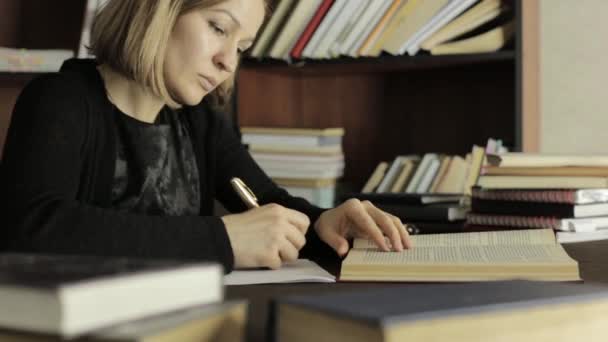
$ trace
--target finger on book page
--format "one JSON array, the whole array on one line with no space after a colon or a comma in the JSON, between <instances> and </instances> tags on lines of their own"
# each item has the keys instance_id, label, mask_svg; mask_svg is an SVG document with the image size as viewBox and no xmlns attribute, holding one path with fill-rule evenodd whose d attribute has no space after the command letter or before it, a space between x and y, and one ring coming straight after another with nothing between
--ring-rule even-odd
<instances>
[{"instance_id":1,"label":"finger on book page","mask_svg":"<svg viewBox=\"0 0 608 342\"><path fill-rule=\"evenodd\" d=\"M390 249L385 239L382 231L370 214L368 212L366 208L371 203L368 201L358 202L360 201L352 201L351 210L347 210L349 217L354 224L356 229L369 236L379 247L385 251L389 251Z\"/></svg>"},{"instance_id":2,"label":"finger on book page","mask_svg":"<svg viewBox=\"0 0 608 342\"><path fill-rule=\"evenodd\" d=\"M366 208L367 213L372 217L376 224L382 231L384 235L388 237L393 250L398 252L403 250L403 246L401 234L401 228L402 224L399 220L394 220L392 215L385 212L376 207L370 202L367 201L363 203Z\"/></svg>"}]
</instances>

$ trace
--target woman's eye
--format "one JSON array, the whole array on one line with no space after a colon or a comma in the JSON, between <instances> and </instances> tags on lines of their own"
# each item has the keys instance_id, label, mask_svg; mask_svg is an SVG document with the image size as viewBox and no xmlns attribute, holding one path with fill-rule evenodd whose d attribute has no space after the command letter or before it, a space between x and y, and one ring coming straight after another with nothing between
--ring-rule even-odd
<instances>
[{"instance_id":1,"label":"woman's eye","mask_svg":"<svg viewBox=\"0 0 608 342\"><path fill-rule=\"evenodd\" d=\"M224 30L216 24L212 22L209 23L209 24L212 29L219 35L224 36L226 34L225 30Z\"/></svg>"}]
</instances>

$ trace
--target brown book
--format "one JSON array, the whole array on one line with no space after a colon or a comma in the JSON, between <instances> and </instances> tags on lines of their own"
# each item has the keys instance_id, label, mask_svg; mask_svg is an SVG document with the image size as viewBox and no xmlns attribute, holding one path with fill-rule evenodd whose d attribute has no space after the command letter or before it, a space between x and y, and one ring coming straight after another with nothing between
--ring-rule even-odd
<instances>
[{"instance_id":1,"label":"brown book","mask_svg":"<svg viewBox=\"0 0 608 342\"><path fill-rule=\"evenodd\" d=\"M380 162L364 186L361 192L364 193L374 192L382 180L388 168L388 162Z\"/></svg>"},{"instance_id":2,"label":"brown book","mask_svg":"<svg viewBox=\"0 0 608 342\"><path fill-rule=\"evenodd\" d=\"M478 35L463 39L445 43L433 47L430 51L432 55L460 54L475 53L485 53L498 51L506 45L506 43L510 41L514 34L515 30L515 21L510 22Z\"/></svg>"},{"instance_id":3,"label":"brown book","mask_svg":"<svg viewBox=\"0 0 608 342\"><path fill-rule=\"evenodd\" d=\"M174 341L187 342L195 342L216 341L221 342L244 341L247 318L247 303L242 301L230 301L221 303L190 307L185 309L147 317L137 320L129 321L105 328L101 330L88 333L73 341L106 342L117 341L124 342L170 342ZM15 342L33 342L66 341L55 335L30 333L21 331L0 330L0 340Z\"/></svg>"},{"instance_id":4,"label":"brown book","mask_svg":"<svg viewBox=\"0 0 608 342\"><path fill-rule=\"evenodd\" d=\"M436 193L463 193L464 188L464 184L468 166L464 159L459 156L453 156L450 161L448 168L445 175L438 184L436 188Z\"/></svg>"},{"instance_id":5,"label":"brown book","mask_svg":"<svg viewBox=\"0 0 608 342\"><path fill-rule=\"evenodd\" d=\"M515 152L500 154L487 154L488 163L493 166L510 167L555 167L572 166L595 167L608 167L608 155L576 155L554 154L539 154Z\"/></svg>"},{"instance_id":6,"label":"brown book","mask_svg":"<svg viewBox=\"0 0 608 342\"><path fill-rule=\"evenodd\" d=\"M422 0L413 6L415 6L407 17L406 16L387 40L383 50L393 55L401 55L404 51L404 44L409 40L421 29L444 7L451 1L449 0Z\"/></svg>"},{"instance_id":7,"label":"brown book","mask_svg":"<svg viewBox=\"0 0 608 342\"><path fill-rule=\"evenodd\" d=\"M294 6L296 0L283 0L278 2L277 6L273 10L272 16L260 31L258 37L251 50L250 56L256 58L261 58L265 56L275 39L279 34Z\"/></svg>"},{"instance_id":8,"label":"brown book","mask_svg":"<svg viewBox=\"0 0 608 342\"><path fill-rule=\"evenodd\" d=\"M476 184L480 174L482 165L483 165L485 157L485 151L483 147L477 146L473 146L471 154L471 160L467 175L465 180L464 187L464 191L465 195L471 195L472 189Z\"/></svg>"},{"instance_id":9,"label":"brown book","mask_svg":"<svg viewBox=\"0 0 608 342\"><path fill-rule=\"evenodd\" d=\"M342 263L340 281L421 281L444 282L467 281L485 281L516 278L549 281L571 281L580 280L577 262L569 257L561 245L556 242L552 229L535 229L531 230L421 235L410 236L415 247L401 252L383 252L371 240L355 239L354 246Z\"/></svg>"},{"instance_id":10,"label":"brown book","mask_svg":"<svg viewBox=\"0 0 608 342\"><path fill-rule=\"evenodd\" d=\"M407 160L403 162L403 164L400 173L397 177L390 190L391 193L398 193L402 192L407 183L411 178L414 172L417 165L417 161L413 160Z\"/></svg>"},{"instance_id":11,"label":"brown book","mask_svg":"<svg viewBox=\"0 0 608 342\"><path fill-rule=\"evenodd\" d=\"M505 12L508 8L504 0L482 0L461 15L444 26L424 41L420 46L425 50L429 50L438 45L456 38L481 26L499 17L501 13Z\"/></svg>"},{"instance_id":12,"label":"brown book","mask_svg":"<svg viewBox=\"0 0 608 342\"><path fill-rule=\"evenodd\" d=\"M529 176L599 176L608 177L608 167L563 167L510 167L490 166L486 166L482 168L482 175L506 175Z\"/></svg>"},{"instance_id":13,"label":"brown book","mask_svg":"<svg viewBox=\"0 0 608 342\"><path fill-rule=\"evenodd\" d=\"M371 56L376 57L380 55L385 46L387 42L395 33L405 22L411 15L418 5L423 0L406 0L402 4L387 24L387 27L383 31L369 50L367 56Z\"/></svg>"},{"instance_id":14,"label":"brown book","mask_svg":"<svg viewBox=\"0 0 608 342\"><path fill-rule=\"evenodd\" d=\"M439 169L436 174L434 179L429 189L430 194L431 193L435 193L437 192L437 188L441 181L445 176L447 172L450 161L453 158L450 156L442 156L441 159L441 163Z\"/></svg>"},{"instance_id":15,"label":"brown book","mask_svg":"<svg viewBox=\"0 0 608 342\"><path fill-rule=\"evenodd\" d=\"M373 45L390 22L393 17L398 11L400 7L401 7L405 0L394 0L390 6L368 36L358 50L356 55L367 56L369 51Z\"/></svg>"}]
</instances>

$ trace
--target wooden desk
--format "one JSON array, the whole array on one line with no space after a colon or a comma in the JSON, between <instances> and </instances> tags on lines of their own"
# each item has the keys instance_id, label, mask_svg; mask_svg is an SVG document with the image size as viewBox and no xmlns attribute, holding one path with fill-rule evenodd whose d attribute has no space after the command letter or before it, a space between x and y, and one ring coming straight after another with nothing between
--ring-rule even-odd
<instances>
[{"instance_id":1,"label":"wooden desk","mask_svg":"<svg viewBox=\"0 0 608 342\"><path fill-rule=\"evenodd\" d=\"M227 299L245 299L249 301L249 318L248 337L250 341L269 341L271 336L269 327L270 321L269 303L274 297L296 294L325 293L355 289L361 289L382 286L392 286L396 283L344 283L326 284L316 283L314 284L277 284L242 286L227 286ZM586 283L601 283L608 284L608 240L564 245L569 255L579 262L581 276ZM327 264L319 263L330 272L336 274L339 266L334 263Z\"/></svg>"}]
</instances>

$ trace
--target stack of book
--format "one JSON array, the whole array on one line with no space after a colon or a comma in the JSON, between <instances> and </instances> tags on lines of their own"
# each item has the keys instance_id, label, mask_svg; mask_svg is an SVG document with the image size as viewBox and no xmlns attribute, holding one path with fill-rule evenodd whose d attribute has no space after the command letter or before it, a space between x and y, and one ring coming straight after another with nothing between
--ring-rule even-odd
<instances>
[{"instance_id":1,"label":"stack of book","mask_svg":"<svg viewBox=\"0 0 608 342\"><path fill-rule=\"evenodd\" d=\"M478 187L472 191L472 210L467 217L467 225L471 227L480 226L508 229L513 228L551 228L557 231L558 241L568 242L592 239L606 238L608 230L608 156L580 156L514 153L498 155L488 155L488 164L482 168L482 174L479 178Z\"/></svg>"},{"instance_id":2,"label":"stack of book","mask_svg":"<svg viewBox=\"0 0 608 342\"><path fill-rule=\"evenodd\" d=\"M458 155L446 155L434 153L427 153L421 156L417 155L408 155L398 156L390 163L380 162L363 188L360 194L353 194L359 199L371 201L383 209L397 216L403 220L414 224L420 229L420 233L433 233L461 231L468 209L468 197L471 187L476 183L485 153L484 147L474 146L471 153L464 158Z\"/></svg>"},{"instance_id":3,"label":"stack of book","mask_svg":"<svg viewBox=\"0 0 608 342\"><path fill-rule=\"evenodd\" d=\"M335 58L341 56L358 57L362 56L377 57L384 51L394 55L414 55L423 49L433 54L481 53L499 50L511 40L514 30L512 6L505 0L327 0L279 0L271 18L263 28L249 55L255 58L271 58L287 60L308 58L317 59Z\"/></svg>"},{"instance_id":4,"label":"stack of book","mask_svg":"<svg viewBox=\"0 0 608 342\"><path fill-rule=\"evenodd\" d=\"M344 156L342 146L343 128L310 129L296 128L241 127L243 143L248 145L251 155L261 168L280 186L287 190L291 195L304 198L318 206L327 208L334 206L336 182L344 173Z\"/></svg>"},{"instance_id":5,"label":"stack of book","mask_svg":"<svg viewBox=\"0 0 608 342\"><path fill-rule=\"evenodd\" d=\"M0 72L58 72L64 60L74 57L74 53L70 50L62 50L58 49L54 50L46 50L24 49L0 47Z\"/></svg>"},{"instance_id":6,"label":"stack of book","mask_svg":"<svg viewBox=\"0 0 608 342\"><path fill-rule=\"evenodd\" d=\"M244 302L223 302L223 273L219 264L81 256L5 253L0 256L0 341L42 341L83 338L89 341L244 341L247 308Z\"/></svg>"}]
</instances>

